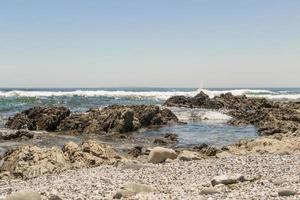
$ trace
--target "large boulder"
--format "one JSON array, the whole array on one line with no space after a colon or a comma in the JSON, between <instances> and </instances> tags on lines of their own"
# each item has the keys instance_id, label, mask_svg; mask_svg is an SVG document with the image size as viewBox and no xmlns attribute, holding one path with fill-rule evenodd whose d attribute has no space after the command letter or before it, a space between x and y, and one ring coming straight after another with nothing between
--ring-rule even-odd
<instances>
[{"instance_id":1,"label":"large boulder","mask_svg":"<svg viewBox=\"0 0 300 200\"><path fill-rule=\"evenodd\" d=\"M32 178L37 177L43 174L59 172L70 168L93 167L105 164L111 165L116 163L122 161L122 157L117 154L111 147L105 144L98 144L97 142L88 140L90 141L83 142L80 146L72 142L66 143L62 150L56 147L48 148L41 148L36 146L28 145L20 147L14 150L11 150L5 154L2 165L0 168L0 173L5 172L9 172L12 176L17 177L24 179L28 179Z\"/></svg>"},{"instance_id":2,"label":"large boulder","mask_svg":"<svg viewBox=\"0 0 300 200\"><path fill-rule=\"evenodd\" d=\"M22 190L24 191L19 191L14 193L10 195L3 199L6 200L41 200L41 195L37 192L30 190Z\"/></svg>"},{"instance_id":3,"label":"large boulder","mask_svg":"<svg viewBox=\"0 0 300 200\"><path fill-rule=\"evenodd\" d=\"M32 178L39 176L43 174L48 173L58 172L62 170L70 167L68 160L60 149L56 147L50 148L40 148L36 146L29 145L25 146L19 147L6 153L3 164L0 169L0 171L9 171L13 176L25 179Z\"/></svg>"},{"instance_id":4,"label":"large boulder","mask_svg":"<svg viewBox=\"0 0 300 200\"><path fill-rule=\"evenodd\" d=\"M71 111L67 108L63 107L34 107L17 114L13 117L9 118L6 124L6 128L17 129L42 130L51 131L55 131L60 124L60 122L68 116L69 116L70 112Z\"/></svg>"},{"instance_id":5,"label":"large boulder","mask_svg":"<svg viewBox=\"0 0 300 200\"><path fill-rule=\"evenodd\" d=\"M148 160L151 163L156 164L161 163L166 161L166 159L172 159L172 160L176 159L178 155L174 150L166 148L160 147L156 147L152 149L149 155Z\"/></svg>"}]
</instances>

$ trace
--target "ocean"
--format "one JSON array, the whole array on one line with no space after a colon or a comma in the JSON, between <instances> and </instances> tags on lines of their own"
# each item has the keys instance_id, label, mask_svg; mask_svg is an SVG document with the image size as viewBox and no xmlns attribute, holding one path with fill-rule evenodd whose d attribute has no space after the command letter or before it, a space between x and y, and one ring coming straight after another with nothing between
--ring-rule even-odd
<instances>
[{"instance_id":1,"label":"ocean","mask_svg":"<svg viewBox=\"0 0 300 200\"><path fill-rule=\"evenodd\" d=\"M2 88L0 91L0 128L3 128L6 121L9 117L25 109L35 106L65 106L69 108L74 112L84 112L90 108L101 107L116 104L149 104L161 106L170 97L176 95L194 96L202 90L211 97L224 93L230 92L236 95L245 95L251 97L263 97L278 101L300 101L300 88L252 88L248 89L228 88L199 89L195 88L92 88L25 88ZM187 124L168 126L153 130L141 130L137 137L156 137L169 132L178 134L179 138L179 145L184 146L205 143L215 146L221 146L236 142L237 140L257 137L257 133L254 126L238 127L225 124L230 117L219 112L211 110L201 109L171 108L181 121L187 122Z\"/></svg>"}]
</instances>

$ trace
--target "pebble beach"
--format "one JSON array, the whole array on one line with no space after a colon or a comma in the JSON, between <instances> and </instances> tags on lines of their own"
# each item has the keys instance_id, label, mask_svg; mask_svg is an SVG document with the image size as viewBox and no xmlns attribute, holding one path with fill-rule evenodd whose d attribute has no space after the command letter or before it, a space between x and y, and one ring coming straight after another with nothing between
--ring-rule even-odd
<instances>
[{"instance_id":1,"label":"pebble beach","mask_svg":"<svg viewBox=\"0 0 300 200\"><path fill-rule=\"evenodd\" d=\"M123 164L119 166L108 166L104 165L100 167L66 171L60 174L46 175L26 181L22 180L0 180L0 192L2 197L11 192L22 190L35 190L42 194L42 199L47 199L54 195L56 195L62 199L88 200L112 199L119 188L127 182L142 184L155 188L155 192L145 193L140 193L129 198L132 199L221 199L300 199L300 194L289 196L279 196L279 192L284 191L290 191L299 192L300 186L300 153L284 155L269 154L261 155L234 156L222 158L210 158L197 161L186 162L175 160L163 164L137 163ZM231 185L225 185L223 184L212 187L211 182L215 176L231 174L240 174L252 181L247 181Z\"/></svg>"}]
</instances>

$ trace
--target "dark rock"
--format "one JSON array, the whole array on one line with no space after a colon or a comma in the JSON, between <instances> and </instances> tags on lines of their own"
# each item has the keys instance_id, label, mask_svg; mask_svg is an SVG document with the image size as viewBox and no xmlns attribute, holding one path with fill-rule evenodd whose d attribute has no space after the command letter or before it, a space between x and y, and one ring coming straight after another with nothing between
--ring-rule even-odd
<instances>
[{"instance_id":1,"label":"dark rock","mask_svg":"<svg viewBox=\"0 0 300 200\"><path fill-rule=\"evenodd\" d=\"M129 150L128 153L130 155L136 158L137 157L141 155L142 155L142 153L143 147L139 146L135 146L135 147Z\"/></svg>"},{"instance_id":2,"label":"dark rock","mask_svg":"<svg viewBox=\"0 0 300 200\"><path fill-rule=\"evenodd\" d=\"M197 145L192 148L193 150L198 151L205 155L210 156L215 156L219 151L220 153L220 150L214 147L212 147L204 143L203 144Z\"/></svg>"},{"instance_id":3,"label":"dark rock","mask_svg":"<svg viewBox=\"0 0 300 200\"><path fill-rule=\"evenodd\" d=\"M33 132L26 130L16 130L4 129L0 129L0 139L4 140L21 139L29 139L33 138L34 135Z\"/></svg>"},{"instance_id":4,"label":"dark rock","mask_svg":"<svg viewBox=\"0 0 300 200\"><path fill-rule=\"evenodd\" d=\"M97 134L114 132L123 133L131 132L144 127L165 125L169 123L176 122L179 120L177 118L170 110L166 109L161 110L158 106L146 105L133 105L129 106L113 105L104 108L100 110L98 109L90 110L86 113L82 114L73 114L61 122L59 129L62 131L69 131L77 133L99 133Z\"/></svg>"},{"instance_id":5,"label":"dark rock","mask_svg":"<svg viewBox=\"0 0 300 200\"><path fill-rule=\"evenodd\" d=\"M62 200L62 198L58 197L60 196L55 195L51 195L48 200Z\"/></svg>"},{"instance_id":6,"label":"dark rock","mask_svg":"<svg viewBox=\"0 0 300 200\"><path fill-rule=\"evenodd\" d=\"M60 122L68 116L69 116L70 112L68 108L62 107L34 107L17 114L13 117L8 119L6 126L7 128L16 129L42 130L51 131L55 131L60 124Z\"/></svg>"},{"instance_id":7,"label":"dark rock","mask_svg":"<svg viewBox=\"0 0 300 200\"><path fill-rule=\"evenodd\" d=\"M178 135L173 133L166 133L164 137L165 138L171 141L177 142L178 138Z\"/></svg>"},{"instance_id":8,"label":"dark rock","mask_svg":"<svg viewBox=\"0 0 300 200\"><path fill-rule=\"evenodd\" d=\"M175 96L168 99L164 105L167 106L186 107L193 108L222 109L222 111L234 118L228 121L229 124L242 126L247 125L255 125L260 135L273 135L279 133L294 135L297 135L300 128L300 115L299 111L300 107L300 102L273 102L263 98L249 98L244 95L240 96L235 96L230 93L223 94L210 99L204 92L201 92L194 97Z\"/></svg>"}]
</instances>

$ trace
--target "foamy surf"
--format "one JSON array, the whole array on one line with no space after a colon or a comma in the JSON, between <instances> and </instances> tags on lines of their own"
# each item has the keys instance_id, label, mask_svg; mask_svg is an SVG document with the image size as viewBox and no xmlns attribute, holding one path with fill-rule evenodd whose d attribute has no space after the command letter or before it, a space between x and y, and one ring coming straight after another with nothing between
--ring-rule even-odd
<instances>
[{"instance_id":1,"label":"foamy surf","mask_svg":"<svg viewBox=\"0 0 300 200\"><path fill-rule=\"evenodd\" d=\"M300 92L278 91L274 91L262 89L234 89L226 90L202 89L196 89L188 91L180 91L180 89L167 91L151 91L149 88L149 91L141 91L119 90L89 90L59 91L36 91L20 90L4 91L0 91L0 97L4 98L7 97L64 97L62 96L70 97L74 96L91 97L103 97L120 98L141 99L150 98L148 99L162 100L166 100L171 97L179 95L192 97L202 91L206 94L211 98L230 92L234 95L245 95L249 97L262 97L275 100L300 100Z\"/></svg>"},{"instance_id":2,"label":"foamy surf","mask_svg":"<svg viewBox=\"0 0 300 200\"><path fill-rule=\"evenodd\" d=\"M208 121L212 121L216 122L217 121L221 122L225 122L231 119L231 117L227 115L220 112L206 109L201 109L177 108L170 108L178 118L179 120L184 122L195 121L204 121L202 120Z\"/></svg>"}]
</instances>

